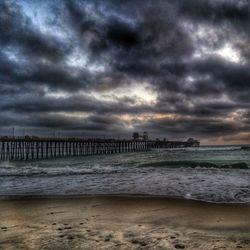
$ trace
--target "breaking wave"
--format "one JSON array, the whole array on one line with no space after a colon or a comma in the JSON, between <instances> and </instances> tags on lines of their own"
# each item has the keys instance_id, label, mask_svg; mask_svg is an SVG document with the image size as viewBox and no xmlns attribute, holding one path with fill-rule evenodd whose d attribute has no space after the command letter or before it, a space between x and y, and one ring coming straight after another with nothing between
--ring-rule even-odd
<instances>
[{"instance_id":1,"label":"breaking wave","mask_svg":"<svg viewBox=\"0 0 250 250\"><path fill-rule=\"evenodd\" d=\"M233 169L249 169L249 166L244 162L239 162L227 164L219 164L210 162L194 161L188 161L184 160L186 161L162 161L140 164L139 167L167 167L174 168L183 167L198 168L198 167L202 168L206 168Z\"/></svg>"}]
</instances>

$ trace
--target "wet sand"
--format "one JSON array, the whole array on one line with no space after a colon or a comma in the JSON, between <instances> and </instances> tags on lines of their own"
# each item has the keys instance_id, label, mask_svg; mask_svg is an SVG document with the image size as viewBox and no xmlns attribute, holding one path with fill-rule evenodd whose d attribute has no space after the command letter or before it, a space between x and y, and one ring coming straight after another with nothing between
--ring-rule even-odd
<instances>
[{"instance_id":1,"label":"wet sand","mask_svg":"<svg viewBox=\"0 0 250 250\"><path fill-rule=\"evenodd\" d=\"M182 200L174 200L163 198L111 197L88 197L84 198L64 198L44 199L0 200L0 249L49 249L53 250L74 249L210 249L250 249L250 204L219 204Z\"/></svg>"}]
</instances>

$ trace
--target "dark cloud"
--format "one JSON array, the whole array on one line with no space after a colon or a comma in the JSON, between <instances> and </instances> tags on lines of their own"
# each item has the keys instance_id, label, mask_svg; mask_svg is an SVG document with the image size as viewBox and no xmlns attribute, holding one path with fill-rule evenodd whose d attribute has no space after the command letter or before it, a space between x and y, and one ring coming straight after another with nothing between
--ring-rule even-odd
<instances>
[{"instance_id":1,"label":"dark cloud","mask_svg":"<svg viewBox=\"0 0 250 250\"><path fill-rule=\"evenodd\" d=\"M111 44L112 43L115 46L119 48L130 49L139 46L141 42L137 32L138 30L134 28L132 28L127 24L118 20L114 19L115 20L110 20L110 22L107 28L107 38Z\"/></svg>"},{"instance_id":2,"label":"dark cloud","mask_svg":"<svg viewBox=\"0 0 250 250\"><path fill-rule=\"evenodd\" d=\"M208 141L218 136L224 136L226 141L232 133L241 140L250 132L249 122L250 66L249 44L250 38L250 3L245 0L208 0L172 1L154 0L141 1L137 0L119 1L109 0L105 1L95 0L44 1L50 8L36 10L34 3L23 0L19 2L3 0L0 4L0 111L0 125L2 129L13 126L24 127L41 132L56 129L64 130L69 134L80 133L91 136L114 133L116 135L130 133L134 130L147 130L154 135L175 138L184 138L188 134Z\"/></svg>"},{"instance_id":3,"label":"dark cloud","mask_svg":"<svg viewBox=\"0 0 250 250\"><path fill-rule=\"evenodd\" d=\"M205 60L201 60L197 62L192 65L192 70L197 73L205 75L208 74L212 75L213 79L207 82L207 86L212 85L217 85L221 84L222 86L221 92L227 93L232 99L240 99L235 101L240 101L245 95L245 93L248 97L250 89L249 83L250 77L249 66L248 62L243 65L230 63L215 57L213 58L208 58ZM248 98L243 98L243 100L249 103Z\"/></svg>"},{"instance_id":4,"label":"dark cloud","mask_svg":"<svg viewBox=\"0 0 250 250\"><path fill-rule=\"evenodd\" d=\"M4 35L0 35L0 44L10 46L16 46L23 50L26 56L30 57L34 56L42 58L48 58L52 60L58 60L62 58L69 49L69 45L55 36L49 35L44 32L40 31L39 27L35 26L30 19L21 12L20 6L13 1L1 1L0 6L0 33Z\"/></svg>"},{"instance_id":5,"label":"dark cloud","mask_svg":"<svg viewBox=\"0 0 250 250\"><path fill-rule=\"evenodd\" d=\"M247 25L250 20L250 7L248 1L242 0L234 1L236 0L221 0L217 1L207 0L198 0L200 1L191 0L189 1L182 0L178 1L179 7L179 11L184 15L188 17L197 21L214 22L212 23L223 22L229 22L233 24L242 24Z\"/></svg>"}]
</instances>

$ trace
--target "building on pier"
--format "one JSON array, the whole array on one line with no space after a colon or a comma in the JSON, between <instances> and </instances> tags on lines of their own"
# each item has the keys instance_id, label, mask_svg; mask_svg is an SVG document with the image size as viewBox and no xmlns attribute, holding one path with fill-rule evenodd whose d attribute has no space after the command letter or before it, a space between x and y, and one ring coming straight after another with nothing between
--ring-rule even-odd
<instances>
[{"instance_id":1,"label":"building on pier","mask_svg":"<svg viewBox=\"0 0 250 250\"><path fill-rule=\"evenodd\" d=\"M152 148L177 148L194 147L198 147L200 146L200 142L199 141L192 138L190 138L186 141L174 141L164 140L160 140L157 138L152 144Z\"/></svg>"},{"instance_id":2,"label":"building on pier","mask_svg":"<svg viewBox=\"0 0 250 250\"><path fill-rule=\"evenodd\" d=\"M148 141L149 137L148 136L148 132L144 131L143 134L139 134L138 132L134 132L133 135L133 139L135 140L139 140Z\"/></svg>"},{"instance_id":3,"label":"building on pier","mask_svg":"<svg viewBox=\"0 0 250 250\"><path fill-rule=\"evenodd\" d=\"M186 142L187 145L191 147L199 147L200 146L200 142L199 141L192 138L189 138Z\"/></svg>"}]
</instances>

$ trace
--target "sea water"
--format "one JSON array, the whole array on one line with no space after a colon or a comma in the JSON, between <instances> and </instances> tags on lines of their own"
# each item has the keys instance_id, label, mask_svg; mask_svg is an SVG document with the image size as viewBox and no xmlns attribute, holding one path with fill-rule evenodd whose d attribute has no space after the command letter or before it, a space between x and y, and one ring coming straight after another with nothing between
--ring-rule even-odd
<instances>
[{"instance_id":1,"label":"sea water","mask_svg":"<svg viewBox=\"0 0 250 250\"><path fill-rule=\"evenodd\" d=\"M0 197L21 196L75 196L98 195L138 195L159 196L179 198L199 200L213 202L229 202L250 203L250 150L241 146L206 146L198 148L164 149L155 149L150 151L107 155L87 156L55 159L34 161L6 162L0 162Z\"/></svg>"}]
</instances>

